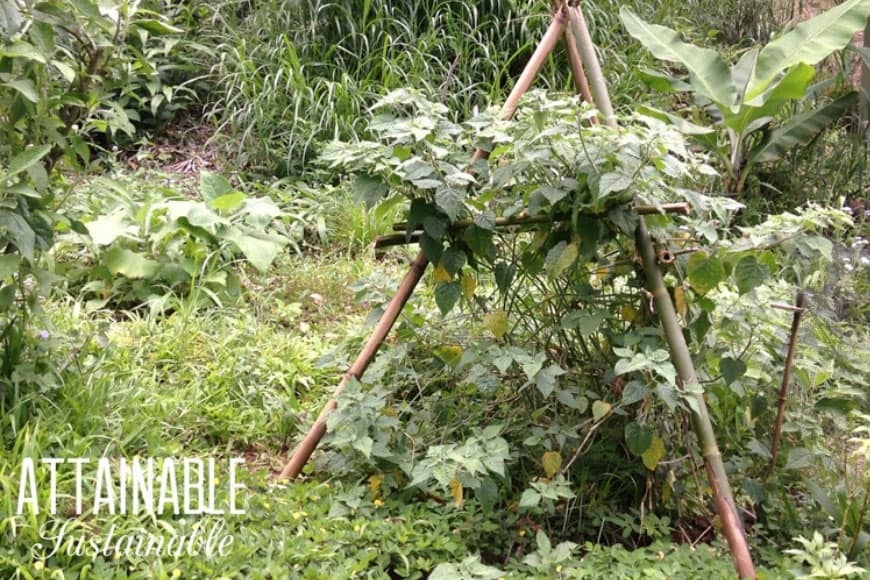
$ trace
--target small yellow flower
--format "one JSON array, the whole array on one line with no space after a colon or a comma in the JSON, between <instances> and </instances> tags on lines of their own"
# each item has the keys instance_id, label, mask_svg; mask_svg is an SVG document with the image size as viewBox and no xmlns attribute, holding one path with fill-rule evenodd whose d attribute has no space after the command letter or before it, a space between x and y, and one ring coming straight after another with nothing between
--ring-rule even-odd
<instances>
[{"instance_id":1,"label":"small yellow flower","mask_svg":"<svg viewBox=\"0 0 870 580\"><path fill-rule=\"evenodd\" d=\"M113 558L116 560L120 560L122 556L123 555L119 552L115 552Z\"/></svg>"},{"instance_id":2,"label":"small yellow flower","mask_svg":"<svg viewBox=\"0 0 870 580\"><path fill-rule=\"evenodd\" d=\"M177 569L177 568L172 571L172 577L175 578L180 578L182 574L180 569Z\"/></svg>"},{"instance_id":3,"label":"small yellow flower","mask_svg":"<svg viewBox=\"0 0 870 580\"><path fill-rule=\"evenodd\" d=\"M292 515L295 520L298 520L302 518L303 516L303 512L294 512Z\"/></svg>"},{"instance_id":4,"label":"small yellow flower","mask_svg":"<svg viewBox=\"0 0 870 580\"><path fill-rule=\"evenodd\" d=\"M214 485L216 486L220 485L221 481L219 477L215 477L214 480Z\"/></svg>"},{"instance_id":5,"label":"small yellow flower","mask_svg":"<svg viewBox=\"0 0 870 580\"><path fill-rule=\"evenodd\" d=\"M375 499L374 502L375 507L380 507L383 505L383 501L380 499Z\"/></svg>"},{"instance_id":6,"label":"small yellow flower","mask_svg":"<svg viewBox=\"0 0 870 580\"><path fill-rule=\"evenodd\" d=\"M557 565L555 569L556 573L561 573L563 568L562 565Z\"/></svg>"},{"instance_id":7,"label":"small yellow flower","mask_svg":"<svg viewBox=\"0 0 870 580\"><path fill-rule=\"evenodd\" d=\"M323 484L325 488L330 489L331 487L331 485L327 482Z\"/></svg>"},{"instance_id":8,"label":"small yellow flower","mask_svg":"<svg viewBox=\"0 0 870 580\"><path fill-rule=\"evenodd\" d=\"M271 509L271 504L268 502L263 502L263 507L266 509Z\"/></svg>"},{"instance_id":9,"label":"small yellow flower","mask_svg":"<svg viewBox=\"0 0 870 580\"><path fill-rule=\"evenodd\" d=\"M522 529L520 530L519 530L518 534L520 537L524 537L526 534L526 530Z\"/></svg>"},{"instance_id":10,"label":"small yellow flower","mask_svg":"<svg viewBox=\"0 0 870 580\"><path fill-rule=\"evenodd\" d=\"M319 530L322 534L326 534L327 532L325 528L321 527L320 526Z\"/></svg>"},{"instance_id":11,"label":"small yellow flower","mask_svg":"<svg viewBox=\"0 0 870 580\"><path fill-rule=\"evenodd\" d=\"M361 528L360 527L359 525L354 525L353 530L355 532L359 532Z\"/></svg>"},{"instance_id":12,"label":"small yellow flower","mask_svg":"<svg viewBox=\"0 0 870 580\"><path fill-rule=\"evenodd\" d=\"M45 566L43 561L37 561L33 564L33 568L38 572L43 570Z\"/></svg>"}]
</instances>

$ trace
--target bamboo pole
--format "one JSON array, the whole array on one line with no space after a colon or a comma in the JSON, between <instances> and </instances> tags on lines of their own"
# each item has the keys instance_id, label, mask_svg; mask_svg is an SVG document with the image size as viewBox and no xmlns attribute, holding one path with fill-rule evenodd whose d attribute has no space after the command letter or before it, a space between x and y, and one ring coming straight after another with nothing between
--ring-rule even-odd
<instances>
[{"instance_id":1,"label":"bamboo pole","mask_svg":"<svg viewBox=\"0 0 870 580\"><path fill-rule=\"evenodd\" d=\"M511 226L549 223L568 220L573 217L569 214L560 214L553 216L529 216L524 214L516 216L496 218L495 223L496 227L507 227ZM651 205L639 205L633 207L634 211L641 215L647 215L663 213L676 213L686 215L690 213L691 208L690 204L683 202L663 204L659 206ZM461 229L466 228L474 224L474 220L462 220L452 223L450 229ZM393 231L407 231L407 222L400 222L392 225ZM592 214L594 218L601 216Z\"/></svg>"},{"instance_id":2,"label":"bamboo pole","mask_svg":"<svg viewBox=\"0 0 870 580\"><path fill-rule=\"evenodd\" d=\"M756 573L727 476L703 395L699 393L686 395L693 399L691 415L694 429L701 445L706 468L724 533L740 578L756 578ZM697 378L692 360L661 272L656 262L656 253L642 217L636 232L637 247L640 254L647 280L647 289L653 294L661 322L670 348L671 356L683 385L697 384Z\"/></svg>"},{"instance_id":3,"label":"bamboo pole","mask_svg":"<svg viewBox=\"0 0 870 580\"><path fill-rule=\"evenodd\" d=\"M740 578L756 578L755 569L718 446L703 394L694 393L687 395L692 398L691 415L694 429L701 445L707 473L712 489L723 531ZM647 280L647 288L653 295L670 350L671 358L678 372L682 385L697 385L697 378L689 349L684 337L672 302L657 262L657 254L642 216L636 230L636 244ZM569 8L571 26L586 68L589 72L595 100L609 126L616 127L617 123L611 107L607 88L587 26L578 7Z\"/></svg>"},{"instance_id":4,"label":"bamboo pole","mask_svg":"<svg viewBox=\"0 0 870 580\"><path fill-rule=\"evenodd\" d=\"M788 389L790 384L799 328L804 308L806 295L802 290L797 293L793 316L783 377L779 393L777 416L775 423L771 451L770 475L776 470L776 461L780 443L785 407L787 399Z\"/></svg>"},{"instance_id":5,"label":"bamboo pole","mask_svg":"<svg viewBox=\"0 0 870 580\"><path fill-rule=\"evenodd\" d=\"M337 399L348 382L353 378L360 378L376 354L378 349L394 325L404 306L422 277L428 264L425 254L421 251L417 255L374 330L366 342L359 356L334 391L331 397L306 435L295 450L279 476L281 478L293 479L297 477L326 432L326 424L328 416L337 406ZM499 114L501 119L511 119L522 96L528 89L541 67L565 29L567 19L564 11L560 10L554 14L551 24L513 88ZM471 161L487 158L488 152L476 148Z\"/></svg>"},{"instance_id":6,"label":"bamboo pole","mask_svg":"<svg viewBox=\"0 0 870 580\"><path fill-rule=\"evenodd\" d=\"M571 32L576 42L576 46L580 55L584 69L588 75L589 83L594 102L598 109L603 115L607 126L616 127L616 118L612 107L606 82L596 54L594 45L582 12L578 5L572 5L568 9Z\"/></svg>"},{"instance_id":7,"label":"bamboo pole","mask_svg":"<svg viewBox=\"0 0 870 580\"><path fill-rule=\"evenodd\" d=\"M577 47L576 41L570 28L566 28L564 38L569 61L572 71L572 78L577 91L585 101L591 104L594 102L588 80L584 70L581 57Z\"/></svg>"}]
</instances>

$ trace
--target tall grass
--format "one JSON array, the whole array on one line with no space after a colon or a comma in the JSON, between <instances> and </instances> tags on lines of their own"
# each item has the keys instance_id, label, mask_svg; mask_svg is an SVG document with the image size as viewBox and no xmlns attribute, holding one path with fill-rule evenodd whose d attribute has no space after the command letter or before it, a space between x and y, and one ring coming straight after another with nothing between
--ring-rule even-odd
<instances>
[{"instance_id":1,"label":"tall grass","mask_svg":"<svg viewBox=\"0 0 870 580\"><path fill-rule=\"evenodd\" d=\"M216 3L200 3L197 21L189 24L202 48L200 66L210 71L212 86L208 99L207 115L219 128L232 154L244 165L280 175L299 174L324 140L354 138L362 129L360 120L375 97L400 86L413 86L443 101L459 120L502 100L535 48L550 19L551 2L543 0L485 0L475 3L456 0L354 0L345 2L316 0L265 0L261 2L226 0ZM638 65L649 61L649 56L625 36L618 18L619 6L627 3L649 18L684 19L687 28L695 21L704 29L716 25L701 17L702 2L652 4L638 0L601 0L583 4L595 35L618 106L628 106L646 92ZM542 71L536 85L552 90L572 91L566 55L561 45Z\"/></svg>"}]
</instances>

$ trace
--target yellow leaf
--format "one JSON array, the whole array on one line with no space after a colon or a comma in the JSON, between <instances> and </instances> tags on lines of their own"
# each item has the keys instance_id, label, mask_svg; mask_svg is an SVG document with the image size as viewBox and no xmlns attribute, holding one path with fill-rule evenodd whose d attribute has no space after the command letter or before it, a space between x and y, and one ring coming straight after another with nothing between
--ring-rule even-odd
<instances>
[{"instance_id":1,"label":"yellow leaf","mask_svg":"<svg viewBox=\"0 0 870 580\"><path fill-rule=\"evenodd\" d=\"M604 417L611 411L612 407L609 403L604 401L598 400L593 403L592 408L593 418L597 421L601 420Z\"/></svg>"},{"instance_id":2,"label":"yellow leaf","mask_svg":"<svg viewBox=\"0 0 870 580\"><path fill-rule=\"evenodd\" d=\"M380 494L380 490L384 480L384 474L376 474L369 477L368 481L370 490L373 498L377 498Z\"/></svg>"},{"instance_id":3,"label":"yellow leaf","mask_svg":"<svg viewBox=\"0 0 870 580\"><path fill-rule=\"evenodd\" d=\"M450 481L449 486L451 490L452 495L454 499L454 505L457 507L461 507L463 500L463 485L455 478Z\"/></svg>"},{"instance_id":4,"label":"yellow leaf","mask_svg":"<svg viewBox=\"0 0 870 580\"><path fill-rule=\"evenodd\" d=\"M674 287L674 300L676 307L677 311L683 319L686 319L688 311L688 309L685 296L685 292L682 286Z\"/></svg>"},{"instance_id":5,"label":"yellow leaf","mask_svg":"<svg viewBox=\"0 0 870 580\"><path fill-rule=\"evenodd\" d=\"M461 282L463 294L465 300L469 300L473 297L476 287L476 280L472 275L468 274L463 274Z\"/></svg>"},{"instance_id":6,"label":"yellow leaf","mask_svg":"<svg viewBox=\"0 0 870 580\"><path fill-rule=\"evenodd\" d=\"M440 263L434 268L433 273L434 278L436 283L445 282L449 282L452 277L449 273L444 267L442 262L438 262Z\"/></svg>"},{"instance_id":7,"label":"yellow leaf","mask_svg":"<svg viewBox=\"0 0 870 580\"><path fill-rule=\"evenodd\" d=\"M628 322L632 322L636 319L637 315L637 311L632 305L628 304L624 304L621 308L621 312L622 318Z\"/></svg>"},{"instance_id":8,"label":"yellow leaf","mask_svg":"<svg viewBox=\"0 0 870 580\"><path fill-rule=\"evenodd\" d=\"M454 345L443 345L433 349L436 356L446 364L452 367L458 365L462 357L463 352L461 347Z\"/></svg>"},{"instance_id":9,"label":"yellow leaf","mask_svg":"<svg viewBox=\"0 0 870 580\"><path fill-rule=\"evenodd\" d=\"M483 319L483 326L493 334L497 340L501 340L506 333L508 328L508 324L507 313L500 310L499 310L486 314Z\"/></svg>"},{"instance_id":10,"label":"yellow leaf","mask_svg":"<svg viewBox=\"0 0 870 580\"><path fill-rule=\"evenodd\" d=\"M654 436L651 444L647 451L642 454L642 460L647 469L654 470L664 455L665 449L663 440L659 436Z\"/></svg>"},{"instance_id":11,"label":"yellow leaf","mask_svg":"<svg viewBox=\"0 0 870 580\"><path fill-rule=\"evenodd\" d=\"M546 451L542 457L542 464L546 473L548 478L553 478L556 473L561 469L562 463L562 458L559 452L553 451Z\"/></svg>"}]
</instances>

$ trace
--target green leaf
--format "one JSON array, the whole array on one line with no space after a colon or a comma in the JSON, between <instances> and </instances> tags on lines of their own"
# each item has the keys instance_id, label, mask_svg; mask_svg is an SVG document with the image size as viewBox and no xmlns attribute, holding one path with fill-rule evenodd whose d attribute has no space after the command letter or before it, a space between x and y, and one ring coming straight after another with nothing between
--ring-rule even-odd
<instances>
[{"instance_id":1,"label":"green leaf","mask_svg":"<svg viewBox=\"0 0 870 580\"><path fill-rule=\"evenodd\" d=\"M785 468L789 470L796 469L805 469L813 466L815 457L811 450L804 448L794 448L789 451L787 461Z\"/></svg>"},{"instance_id":2,"label":"green leaf","mask_svg":"<svg viewBox=\"0 0 870 580\"><path fill-rule=\"evenodd\" d=\"M466 254L463 250L454 246L452 246L443 252L441 263L446 271L452 276L459 272L465 264L467 259Z\"/></svg>"},{"instance_id":3,"label":"green leaf","mask_svg":"<svg viewBox=\"0 0 870 580\"><path fill-rule=\"evenodd\" d=\"M820 132L832 123L841 119L844 113L852 107L857 101L857 93L852 92L820 108L812 110L792 118L783 126L771 132L768 138L763 141L748 154L749 163L775 161L780 159L793 147L807 144Z\"/></svg>"},{"instance_id":4,"label":"green leaf","mask_svg":"<svg viewBox=\"0 0 870 580\"><path fill-rule=\"evenodd\" d=\"M733 273L740 295L745 294L762 284L766 279L769 273L767 266L759 262L754 256L749 255L741 258L734 267Z\"/></svg>"},{"instance_id":5,"label":"green leaf","mask_svg":"<svg viewBox=\"0 0 870 580\"><path fill-rule=\"evenodd\" d=\"M4 180L14 176L21 172L30 168L37 163L51 151L52 145L42 145L30 148L17 155L11 160L7 169L2 178Z\"/></svg>"},{"instance_id":6,"label":"green leaf","mask_svg":"<svg viewBox=\"0 0 870 580\"><path fill-rule=\"evenodd\" d=\"M17 79L2 84L5 86L17 90L20 94L33 103L39 102L39 95L33 81L29 79Z\"/></svg>"},{"instance_id":7,"label":"green leaf","mask_svg":"<svg viewBox=\"0 0 870 580\"><path fill-rule=\"evenodd\" d=\"M532 508L536 507L540 504L541 498L540 493L533 489L526 489L521 496L519 503L519 508Z\"/></svg>"},{"instance_id":8,"label":"green leaf","mask_svg":"<svg viewBox=\"0 0 870 580\"><path fill-rule=\"evenodd\" d=\"M248 261L260 272L266 272L271 264L287 243L287 239L281 236L256 232L244 233L237 230L225 235L227 239L236 245Z\"/></svg>"},{"instance_id":9,"label":"green leaf","mask_svg":"<svg viewBox=\"0 0 870 580\"><path fill-rule=\"evenodd\" d=\"M7 46L0 49L0 56L16 58L23 58L43 64L47 62L45 56L31 44L25 41L18 40Z\"/></svg>"},{"instance_id":10,"label":"green leaf","mask_svg":"<svg viewBox=\"0 0 870 580\"><path fill-rule=\"evenodd\" d=\"M444 186L437 189L435 199L436 203L452 221L456 221L464 209L464 205L466 197L466 192L462 189Z\"/></svg>"},{"instance_id":11,"label":"green leaf","mask_svg":"<svg viewBox=\"0 0 870 580\"><path fill-rule=\"evenodd\" d=\"M113 243L117 239L127 233L131 226L126 223L123 212L114 212L114 213L100 216L96 219L86 224L88 234L95 244L102 246L107 246Z\"/></svg>"},{"instance_id":12,"label":"green leaf","mask_svg":"<svg viewBox=\"0 0 870 580\"><path fill-rule=\"evenodd\" d=\"M553 392L557 384L557 377L563 375L567 372L557 365L554 364L540 370L534 375L534 382L536 387L544 398L548 398Z\"/></svg>"},{"instance_id":13,"label":"green leaf","mask_svg":"<svg viewBox=\"0 0 870 580\"><path fill-rule=\"evenodd\" d=\"M627 446L630 452L636 456L640 456L648 450L652 443L654 435L653 431L648 427L640 425L634 421L626 425L625 430L625 438Z\"/></svg>"},{"instance_id":14,"label":"green leaf","mask_svg":"<svg viewBox=\"0 0 870 580\"><path fill-rule=\"evenodd\" d=\"M365 203L366 207L370 209L378 203L389 190L388 186L380 177L363 174L355 176L352 186L352 190L356 199Z\"/></svg>"},{"instance_id":15,"label":"green leaf","mask_svg":"<svg viewBox=\"0 0 870 580\"><path fill-rule=\"evenodd\" d=\"M638 113L669 123L674 126L677 130L686 135L707 135L715 132L714 128L708 127L700 126L674 114L645 105L641 105L636 108Z\"/></svg>"},{"instance_id":16,"label":"green leaf","mask_svg":"<svg viewBox=\"0 0 870 580\"><path fill-rule=\"evenodd\" d=\"M233 188L229 181L222 175L213 172L203 171L200 176L200 185L199 189L202 197L205 201L209 202L213 201L219 197L229 194L233 192Z\"/></svg>"},{"instance_id":17,"label":"green leaf","mask_svg":"<svg viewBox=\"0 0 870 580\"><path fill-rule=\"evenodd\" d=\"M160 266L158 262L147 258L143 255L117 246L110 249L104 256L104 264L109 271L114 274L120 274L126 277L135 279L148 278L152 277L158 270Z\"/></svg>"},{"instance_id":18,"label":"green leaf","mask_svg":"<svg viewBox=\"0 0 870 580\"><path fill-rule=\"evenodd\" d=\"M549 273L554 278L559 276L575 262L579 254L579 249L576 243L567 244L566 242L560 242L548 251L546 259L546 266Z\"/></svg>"},{"instance_id":19,"label":"green leaf","mask_svg":"<svg viewBox=\"0 0 870 580\"><path fill-rule=\"evenodd\" d=\"M208 202L208 205L211 209L225 211L231 211L239 208L244 204L246 197L244 193L240 192L231 193L222 195Z\"/></svg>"},{"instance_id":20,"label":"green leaf","mask_svg":"<svg viewBox=\"0 0 870 580\"><path fill-rule=\"evenodd\" d=\"M12 275L18 271L19 261L19 256L15 254L7 254L3 255L0 255L0 281Z\"/></svg>"},{"instance_id":21,"label":"green leaf","mask_svg":"<svg viewBox=\"0 0 870 580\"><path fill-rule=\"evenodd\" d=\"M726 385L729 385L738 380L745 375L747 368L746 364L741 360L728 357L723 357L720 361L719 366L719 370L725 381Z\"/></svg>"},{"instance_id":22,"label":"green leaf","mask_svg":"<svg viewBox=\"0 0 870 580\"><path fill-rule=\"evenodd\" d=\"M724 267L720 260L714 256L709 256L704 252L696 252L690 258L688 262L688 273L689 281L695 291L703 295L716 287L725 277L725 272Z\"/></svg>"},{"instance_id":23,"label":"green leaf","mask_svg":"<svg viewBox=\"0 0 870 580\"><path fill-rule=\"evenodd\" d=\"M764 91L780 72L800 63L814 65L849 43L854 33L865 27L870 11L870 0L848 0L814 17L799 24L793 29L767 44L759 53L754 74L747 91L746 99L750 100Z\"/></svg>"},{"instance_id":24,"label":"green leaf","mask_svg":"<svg viewBox=\"0 0 870 580\"><path fill-rule=\"evenodd\" d=\"M36 237L35 233L28 222L22 217L16 213L4 210L0 210L0 236L6 229L6 237L13 242L21 256L32 263L33 260L36 241Z\"/></svg>"},{"instance_id":25,"label":"green leaf","mask_svg":"<svg viewBox=\"0 0 870 580\"><path fill-rule=\"evenodd\" d=\"M183 29L170 25L158 19L139 19L132 22L132 25L157 35L176 34L184 32Z\"/></svg>"},{"instance_id":26,"label":"green leaf","mask_svg":"<svg viewBox=\"0 0 870 580\"><path fill-rule=\"evenodd\" d=\"M804 64L798 64L766 91L749 102L742 102L737 115L725 110L724 124L740 134L751 131L750 127L758 127L760 119L771 118L779 113L789 100L798 100L804 98L809 84L815 74L815 70L812 66Z\"/></svg>"},{"instance_id":27,"label":"green leaf","mask_svg":"<svg viewBox=\"0 0 870 580\"><path fill-rule=\"evenodd\" d=\"M699 47L682 41L678 33L671 29L663 26L650 24L642 20L629 9L624 7L619 12L624 25L629 34L638 40L658 59L681 64L688 70L691 84L695 91L716 103L723 109L732 107L737 98L737 91L732 81L729 69L724 59L714 50Z\"/></svg>"},{"instance_id":28,"label":"green leaf","mask_svg":"<svg viewBox=\"0 0 870 580\"><path fill-rule=\"evenodd\" d=\"M461 285L457 282L440 282L435 289L435 301L443 316L447 314L454 308L461 295Z\"/></svg>"}]
</instances>

